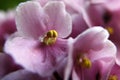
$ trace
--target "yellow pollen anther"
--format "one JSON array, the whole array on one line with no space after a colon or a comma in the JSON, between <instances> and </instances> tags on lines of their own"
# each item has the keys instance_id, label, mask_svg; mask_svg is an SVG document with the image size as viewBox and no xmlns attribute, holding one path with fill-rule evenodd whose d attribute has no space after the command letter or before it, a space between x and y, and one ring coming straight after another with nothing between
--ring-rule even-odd
<instances>
[{"instance_id":1,"label":"yellow pollen anther","mask_svg":"<svg viewBox=\"0 0 120 80\"><path fill-rule=\"evenodd\" d=\"M58 33L54 30L49 30L51 31L47 32L47 37L57 37L58 35Z\"/></svg>"},{"instance_id":2,"label":"yellow pollen anther","mask_svg":"<svg viewBox=\"0 0 120 80\"><path fill-rule=\"evenodd\" d=\"M91 61L86 57L79 57L79 60L77 61L80 66L84 68L90 68L92 65Z\"/></svg>"},{"instance_id":3,"label":"yellow pollen anther","mask_svg":"<svg viewBox=\"0 0 120 80\"><path fill-rule=\"evenodd\" d=\"M52 37L53 35L53 31L51 29L48 33L47 31L47 37Z\"/></svg>"},{"instance_id":4,"label":"yellow pollen anther","mask_svg":"<svg viewBox=\"0 0 120 80\"><path fill-rule=\"evenodd\" d=\"M54 29L53 31L53 37L57 37L58 35L58 34Z\"/></svg>"},{"instance_id":5,"label":"yellow pollen anther","mask_svg":"<svg viewBox=\"0 0 120 80\"><path fill-rule=\"evenodd\" d=\"M113 28L112 27L108 27L106 28L109 33L109 34L113 34L114 32Z\"/></svg>"},{"instance_id":6,"label":"yellow pollen anther","mask_svg":"<svg viewBox=\"0 0 120 80\"><path fill-rule=\"evenodd\" d=\"M110 75L108 79L109 80L118 80L118 77L115 75Z\"/></svg>"},{"instance_id":7,"label":"yellow pollen anther","mask_svg":"<svg viewBox=\"0 0 120 80\"><path fill-rule=\"evenodd\" d=\"M50 30L50 32L49 30L43 40L43 42L47 45L51 45L55 43L56 41L57 36L58 38L58 33L54 30Z\"/></svg>"}]
</instances>

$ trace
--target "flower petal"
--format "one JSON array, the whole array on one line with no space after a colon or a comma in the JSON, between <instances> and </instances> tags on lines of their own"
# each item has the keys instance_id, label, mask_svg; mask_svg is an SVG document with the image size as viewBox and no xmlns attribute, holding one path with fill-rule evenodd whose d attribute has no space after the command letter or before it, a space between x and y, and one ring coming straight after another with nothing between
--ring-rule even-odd
<instances>
[{"instance_id":1,"label":"flower petal","mask_svg":"<svg viewBox=\"0 0 120 80\"><path fill-rule=\"evenodd\" d=\"M74 38L84 31L85 30L89 28L84 19L83 18L82 14L78 13L80 14L73 14L72 17L73 25L71 26L73 26L71 35L70 36Z\"/></svg>"},{"instance_id":2,"label":"flower petal","mask_svg":"<svg viewBox=\"0 0 120 80\"><path fill-rule=\"evenodd\" d=\"M72 20L69 14L65 11L65 7L64 3L59 1L60 2L56 1L52 1L48 3L44 6L44 9L46 13L48 16L48 21L50 24L48 26L49 31L51 29L55 29L58 33L59 37L64 38L68 36L71 32L72 28Z\"/></svg>"},{"instance_id":3,"label":"flower petal","mask_svg":"<svg viewBox=\"0 0 120 80\"><path fill-rule=\"evenodd\" d=\"M117 46L117 51L116 60L116 64L120 66L120 47Z\"/></svg>"},{"instance_id":4,"label":"flower petal","mask_svg":"<svg viewBox=\"0 0 120 80\"><path fill-rule=\"evenodd\" d=\"M11 72L16 70L20 69L20 65L19 67L18 65L14 63L13 59L11 58L12 57L4 53L0 53L0 80L1 80L2 77Z\"/></svg>"},{"instance_id":5,"label":"flower petal","mask_svg":"<svg viewBox=\"0 0 120 80\"><path fill-rule=\"evenodd\" d=\"M55 71L55 69L59 69L62 64L63 64L66 59L67 53L66 48L67 44L66 46L66 41L62 40L58 40L57 39L56 44L49 46L47 46L42 43L41 43L38 41L28 38L18 37L14 37L14 36L10 38L9 38L6 43L5 46L5 51L13 57L16 63L20 64L22 66L26 69L33 72L37 73L42 76L48 76L52 75L53 71Z\"/></svg>"},{"instance_id":6,"label":"flower petal","mask_svg":"<svg viewBox=\"0 0 120 80\"><path fill-rule=\"evenodd\" d=\"M105 58L98 61L102 62L99 64L99 70L100 74L99 72L101 79L102 80L107 80L108 76L109 75L112 68L115 63L115 60L108 58L109 59Z\"/></svg>"},{"instance_id":7,"label":"flower petal","mask_svg":"<svg viewBox=\"0 0 120 80\"><path fill-rule=\"evenodd\" d=\"M47 78L43 78L41 77L37 74L30 72L26 70L20 70L13 72L9 74L2 78L2 80L50 80Z\"/></svg>"},{"instance_id":8,"label":"flower petal","mask_svg":"<svg viewBox=\"0 0 120 80\"><path fill-rule=\"evenodd\" d=\"M92 27L94 28L90 28L78 36L75 40L74 44L74 48L82 52L85 52L91 50L99 50L103 47L104 43L107 39L109 35L107 31L101 27Z\"/></svg>"},{"instance_id":9,"label":"flower petal","mask_svg":"<svg viewBox=\"0 0 120 80\"><path fill-rule=\"evenodd\" d=\"M114 64L114 66L112 68L109 76L112 75L116 75L119 80L120 78L120 66L116 64Z\"/></svg>"},{"instance_id":10,"label":"flower petal","mask_svg":"<svg viewBox=\"0 0 120 80\"><path fill-rule=\"evenodd\" d=\"M43 24L45 17L44 19L45 15L44 12L39 3L34 1L27 1L27 2L19 4L19 5L16 10L17 11L16 14L16 22L18 31L21 35L34 38L37 39L39 39L37 38L44 34L45 31L43 30L45 29L44 22Z\"/></svg>"},{"instance_id":11,"label":"flower petal","mask_svg":"<svg viewBox=\"0 0 120 80\"><path fill-rule=\"evenodd\" d=\"M116 57L116 51L117 53L116 47L111 41L107 40L104 46L101 50L97 51L90 51L90 53L88 54L92 61L97 60L103 58L108 58L115 59Z\"/></svg>"},{"instance_id":12,"label":"flower petal","mask_svg":"<svg viewBox=\"0 0 120 80\"><path fill-rule=\"evenodd\" d=\"M73 53L72 54L73 50L73 41L75 41L71 38L69 38L68 41L68 59L67 64L65 69L65 73L64 77L65 75L64 80L68 80L72 71L73 65L73 57L72 59L73 55L72 57Z\"/></svg>"}]
</instances>

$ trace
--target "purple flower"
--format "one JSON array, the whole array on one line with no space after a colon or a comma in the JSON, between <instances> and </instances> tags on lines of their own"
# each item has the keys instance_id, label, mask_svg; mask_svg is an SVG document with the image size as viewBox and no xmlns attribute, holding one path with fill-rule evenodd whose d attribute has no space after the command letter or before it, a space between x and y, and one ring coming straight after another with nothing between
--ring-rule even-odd
<instances>
[{"instance_id":1,"label":"purple flower","mask_svg":"<svg viewBox=\"0 0 120 80\"><path fill-rule=\"evenodd\" d=\"M50 78L52 77L41 78L43 77L41 77L37 74L31 72L24 69L20 66L16 64L15 63L11 56L8 55L4 53L0 53L0 80L54 80Z\"/></svg>"},{"instance_id":2,"label":"purple flower","mask_svg":"<svg viewBox=\"0 0 120 80\"><path fill-rule=\"evenodd\" d=\"M11 34L15 32L16 31L15 18L14 19L15 15L14 11L11 10L11 11L6 12L0 11L0 51L2 51L2 49L6 40L10 35Z\"/></svg>"},{"instance_id":3,"label":"purple flower","mask_svg":"<svg viewBox=\"0 0 120 80\"><path fill-rule=\"evenodd\" d=\"M108 39L109 34L108 33L106 30L101 27L95 26L97 27L90 28L82 33L77 37L74 39L70 39L69 42L69 55L68 64L66 69L65 80L68 80L70 74L72 75L72 79L75 80L89 80L87 79L95 80L99 79L102 80L106 80L107 76L107 75L110 71L115 61L116 52L116 48L114 44L110 41Z\"/></svg>"},{"instance_id":4,"label":"purple flower","mask_svg":"<svg viewBox=\"0 0 120 80\"><path fill-rule=\"evenodd\" d=\"M118 0L102 0L102 3L101 0L96 0L99 2L97 2L93 0L89 0L87 1L88 0L84 1L84 5L82 5L83 7L83 16L86 22L90 24L91 25L87 25L91 27L96 26L100 26L104 27L108 31L110 35L109 39L112 41L113 41L117 48L117 56L116 60L117 64L119 64L120 66L120 44L119 40L120 42L120 37L119 33L120 29L119 27L120 27L119 23L120 19L120 14L119 16L120 10L120 1ZM80 4L79 6L81 6ZM86 3L88 4L85 4Z\"/></svg>"},{"instance_id":5,"label":"purple flower","mask_svg":"<svg viewBox=\"0 0 120 80\"><path fill-rule=\"evenodd\" d=\"M100 25L107 29L110 35L109 39L114 42L114 43L117 47L117 59L116 57L117 64L119 64L120 66L120 41L119 43L120 39L120 34L119 36L120 28L119 22L120 20L120 1L118 0L106 0L104 3L100 4L90 4L86 9L86 11L89 17L90 21L92 25L92 26L96 26Z\"/></svg>"},{"instance_id":6,"label":"purple flower","mask_svg":"<svg viewBox=\"0 0 120 80\"><path fill-rule=\"evenodd\" d=\"M120 66L116 64L115 63L111 70L110 74L108 75L108 79L106 80L120 80Z\"/></svg>"},{"instance_id":7,"label":"purple flower","mask_svg":"<svg viewBox=\"0 0 120 80\"><path fill-rule=\"evenodd\" d=\"M83 1L84 0L53 0L56 1L63 1L66 7L65 7L67 12L71 15L72 19L72 31L70 35L69 36L74 38L80 34L82 32L88 28L89 28L86 22L83 17L82 12L79 5L82 5ZM38 1L42 6L46 5L44 4L48 2L52 0L32 0L34 1Z\"/></svg>"},{"instance_id":8,"label":"purple flower","mask_svg":"<svg viewBox=\"0 0 120 80\"><path fill-rule=\"evenodd\" d=\"M0 53L0 80L6 75L21 68L19 65L16 65L11 57L11 56L8 55L4 53Z\"/></svg>"},{"instance_id":9,"label":"purple flower","mask_svg":"<svg viewBox=\"0 0 120 80\"><path fill-rule=\"evenodd\" d=\"M43 77L49 76L53 75L52 74L55 70L59 70L64 63L65 63L67 56L67 39L63 39L70 35L72 28L72 23L70 15L65 11L65 6L63 2L51 1L47 3L44 7L41 7L41 6L38 2L34 1L27 1L29 2L22 3L17 7L16 12L16 19L17 29L18 31L10 37L7 41L5 45L5 52L12 56L14 58L15 62L22 66L27 70L37 73Z\"/></svg>"},{"instance_id":10,"label":"purple flower","mask_svg":"<svg viewBox=\"0 0 120 80\"><path fill-rule=\"evenodd\" d=\"M74 0L68 0L70 1L64 0L64 4L65 3L67 7L67 11L71 14L72 18L72 32L70 36L74 38L80 34L81 33L88 28L89 28L83 16L82 12L80 8L80 6L78 6L78 2L79 4L83 3L80 1L76 2L78 1L75 2ZM72 4L74 5L71 5Z\"/></svg>"}]
</instances>

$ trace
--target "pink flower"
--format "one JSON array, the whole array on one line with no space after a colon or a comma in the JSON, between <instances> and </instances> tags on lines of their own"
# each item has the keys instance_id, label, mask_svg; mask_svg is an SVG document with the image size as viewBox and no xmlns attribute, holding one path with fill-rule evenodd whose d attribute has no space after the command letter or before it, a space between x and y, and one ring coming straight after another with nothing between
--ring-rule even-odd
<instances>
[{"instance_id":1,"label":"pink flower","mask_svg":"<svg viewBox=\"0 0 120 80\"><path fill-rule=\"evenodd\" d=\"M2 51L2 49L7 38L8 36L9 38L10 34L14 33L16 31L15 18L14 19L15 15L14 11L11 10L11 11L6 12L0 11L0 51Z\"/></svg>"},{"instance_id":2,"label":"pink flower","mask_svg":"<svg viewBox=\"0 0 120 80\"><path fill-rule=\"evenodd\" d=\"M72 28L72 23L70 15L66 12L64 3L63 2L51 1L47 3L44 7L41 7L41 6L38 2L34 1L27 1L29 2L22 3L17 7L16 11L16 15L17 33L13 34L7 41L5 45L5 52L9 54L14 58L15 62L19 64L25 68L26 69L33 72L37 73L43 77L50 76L56 70L60 69L63 64L66 60L67 54L67 39L63 39L70 35Z\"/></svg>"},{"instance_id":3,"label":"pink flower","mask_svg":"<svg viewBox=\"0 0 120 80\"><path fill-rule=\"evenodd\" d=\"M82 5L84 1L82 0L60 0L64 2L66 6L67 12L69 12L72 17L72 32L70 36L74 38L80 34L81 33L88 28L89 28L84 18L82 13L81 6ZM71 4L72 4L72 5L71 6Z\"/></svg>"},{"instance_id":4,"label":"pink flower","mask_svg":"<svg viewBox=\"0 0 120 80\"><path fill-rule=\"evenodd\" d=\"M3 53L0 53L0 80L55 80L54 77L55 76L46 77L44 78L40 76L37 74L31 72L24 69L19 65L17 65L14 61L12 57L7 54Z\"/></svg>"},{"instance_id":5,"label":"pink flower","mask_svg":"<svg viewBox=\"0 0 120 80\"><path fill-rule=\"evenodd\" d=\"M0 80L6 75L9 73L10 73L17 70L21 68L21 67L14 63L13 58L12 60L11 56L8 55L3 53L0 53Z\"/></svg>"},{"instance_id":6,"label":"pink flower","mask_svg":"<svg viewBox=\"0 0 120 80\"><path fill-rule=\"evenodd\" d=\"M119 64L120 66L120 41L119 43L120 39L120 34L119 36L120 28L120 23L119 25L120 17L120 1L118 0L105 0L105 2L101 4L98 4L94 5L96 4L91 4L87 7L86 11L88 15L91 22L92 26L96 26L100 25L107 29L110 35L109 39L114 42L114 43L117 47L117 56L116 60L117 64Z\"/></svg>"},{"instance_id":7,"label":"pink flower","mask_svg":"<svg viewBox=\"0 0 120 80\"><path fill-rule=\"evenodd\" d=\"M84 0L53 0L56 1L63 1L66 7L65 7L67 12L71 15L72 19L72 31L70 35L68 35L74 38L80 34L82 32L88 28L89 28L86 22L83 17L82 12L79 5L82 5L83 1ZM43 6L48 2L51 0L34 0L32 1L37 1Z\"/></svg>"},{"instance_id":8,"label":"pink flower","mask_svg":"<svg viewBox=\"0 0 120 80\"><path fill-rule=\"evenodd\" d=\"M111 70L109 76L108 74L108 79L106 80L120 80L120 66L116 64L115 63Z\"/></svg>"},{"instance_id":9,"label":"pink flower","mask_svg":"<svg viewBox=\"0 0 120 80\"><path fill-rule=\"evenodd\" d=\"M99 79L102 80L106 80L107 76L107 75L111 69L115 61L116 52L116 48L114 44L110 41L108 39L109 34L108 33L106 30L101 27L95 26L97 27L90 28L82 33L77 37L74 39L70 39L69 42L69 51L68 64L66 70L65 76L65 80L68 80L69 76L71 73L72 71L72 79L75 80L89 80L87 79L95 80Z\"/></svg>"}]
</instances>

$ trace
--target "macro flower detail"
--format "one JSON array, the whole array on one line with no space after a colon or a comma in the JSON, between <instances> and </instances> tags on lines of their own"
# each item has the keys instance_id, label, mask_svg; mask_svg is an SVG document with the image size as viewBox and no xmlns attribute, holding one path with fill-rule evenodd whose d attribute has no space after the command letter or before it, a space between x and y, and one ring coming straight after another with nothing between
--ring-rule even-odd
<instances>
[{"instance_id":1,"label":"macro flower detail","mask_svg":"<svg viewBox=\"0 0 120 80\"><path fill-rule=\"evenodd\" d=\"M118 80L117 76L116 75L113 75L109 76L108 80Z\"/></svg>"},{"instance_id":2,"label":"macro flower detail","mask_svg":"<svg viewBox=\"0 0 120 80\"><path fill-rule=\"evenodd\" d=\"M86 57L84 56L78 56L80 55L76 56L79 58L76 59L78 66L80 66L84 68L90 68L92 65L91 61Z\"/></svg>"},{"instance_id":3,"label":"macro flower detail","mask_svg":"<svg viewBox=\"0 0 120 80\"><path fill-rule=\"evenodd\" d=\"M57 36L58 38L58 34L55 30L51 30L48 32L47 33L44 38L43 40L43 44L44 43L47 45L51 45L55 43L56 41Z\"/></svg>"},{"instance_id":4,"label":"macro flower detail","mask_svg":"<svg viewBox=\"0 0 120 80\"><path fill-rule=\"evenodd\" d=\"M99 26L95 26L95 27L87 29L87 30L82 33L74 39L69 40L69 48L70 46L69 53L68 62L69 66L67 66L66 71L66 73L65 80L68 80L69 76L68 75L72 74L72 80L86 80L90 79L93 80L97 80L98 78L102 80L106 80L107 79L107 75L111 69L115 62L116 52L116 48L114 44L110 41L108 39L109 34L108 34L107 30ZM70 72L71 70L71 74ZM74 78L75 77L77 78Z\"/></svg>"},{"instance_id":5,"label":"macro flower detail","mask_svg":"<svg viewBox=\"0 0 120 80\"><path fill-rule=\"evenodd\" d=\"M17 32L10 37L7 41L5 45L5 52L12 56L17 64L21 65L22 66L26 69L35 73L37 73L41 76L44 77L52 75L55 70L58 70L65 66L66 65L62 65L66 62L67 54L68 54L67 49L68 45L67 44L67 39L64 38L66 38L70 35L72 28L72 23L71 16L66 12L64 3L61 1L50 1L47 3L42 7L41 6L38 2L34 1L28 1L23 3L22 3L17 7L16 12L16 20Z\"/></svg>"},{"instance_id":6,"label":"macro flower detail","mask_svg":"<svg viewBox=\"0 0 120 80\"><path fill-rule=\"evenodd\" d=\"M112 68L108 76L108 79L106 80L119 80L120 78L120 66L116 63L115 63Z\"/></svg>"},{"instance_id":7,"label":"macro flower detail","mask_svg":"<svg viewBox=\"0 0 120 80\"><path fill-rule=\"evenodd\" d=\"M120 49L119 51L120 47L120 43L119 40L120 42L120 37L119 33L120 29L119 27L120 27L119 23L120 19L120 1L118 0L104 0L106 1L100 4L96 4L98 5L92 4L92 3L87 6L86 13L88 14L89 18L90 21L92 26L96 26L100 25L106 29L108 30L106 31L108 31L110 35L109 39L116 45L117 49L117 53L116 60L117 64L120 64L119 62L120 62L119 58L120 52L119 53ZM93 15L95 16L92 16Z\"/></svg>"},{"instance_id":8,"label":"macro flower detail","mask_svg":"<svg viewBox=\"0 0 120 80\"><path fill-rule=\"evenodd\" d=\"M106 28L110 35L114 34L114 29L111 27L106 27Z\"/></svg>"},{"instance_id":9,"label":"macro flower detail","mask_svg":"<svg viewBox=\"0 0 120 80\"><path fill-rule=\"evenodd\" d=\"M120 27L120 0L24 0L27 2L22 2L12 11L0 11L0 53L0 80L119 80L120 78L120 37L119 33Z\"/></svg>"}]
</instances>

